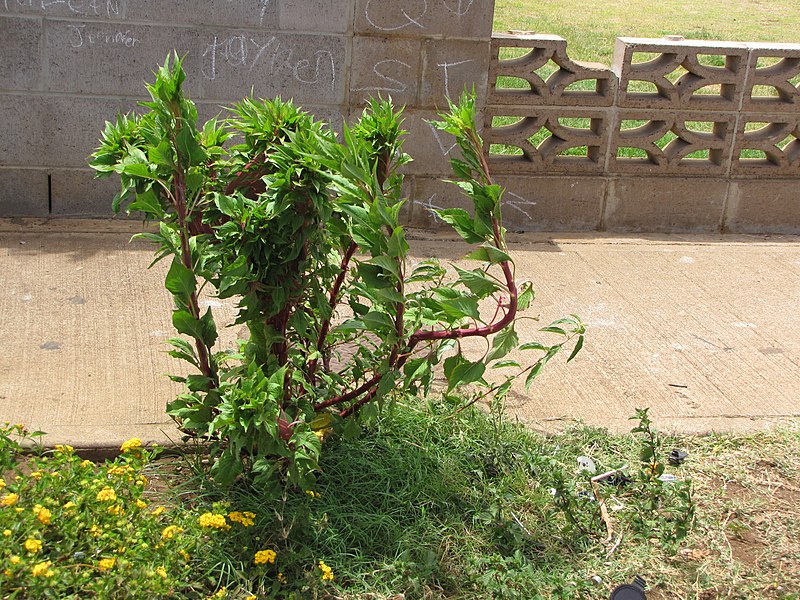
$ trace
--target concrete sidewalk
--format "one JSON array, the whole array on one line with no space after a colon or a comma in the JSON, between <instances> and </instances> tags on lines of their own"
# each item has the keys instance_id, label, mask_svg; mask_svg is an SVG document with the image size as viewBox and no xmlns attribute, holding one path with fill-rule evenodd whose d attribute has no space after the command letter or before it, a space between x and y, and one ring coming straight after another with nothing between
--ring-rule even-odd
<instances>
[{"instance_id":1,"label":"concrete sidewalk","mask_svg":"<svg viewBox=\"0 0 800 600\"><path fill-rule=\"evenodd\" d=\"M800 416L800 238L780 236L637 236L530 234L510 236L519 278L532 280L538 296L530 314L540 314L541 322L523 321L518 329L521 338L536 339L535 329L560 316L576 312L590 325L584 350L569 366L556 357L526 396L521 385L511 395L508 411L535 428L550 430L575 419L616 430L629 430L634 408L649 406L659 428L685 432L748 431ZM149 244L127 242L140 224L124 221L0 220L0 418L47 432L46 443L68 443L78 448L112 447L132 435L163 444L180 437L164 412L165 405L179 390L163 374L182 372L182 363L165 355L165 339L173 335L170 320L171 299L163 286L164 264L147 270L153 254ZM411 232L413 255L455 260L463 254L463 245L428 232ZM208 297L217 319L232 318L232 307ZM227 328L221 342L231 344L238 332Z\"/></svg>"}]
</instances>

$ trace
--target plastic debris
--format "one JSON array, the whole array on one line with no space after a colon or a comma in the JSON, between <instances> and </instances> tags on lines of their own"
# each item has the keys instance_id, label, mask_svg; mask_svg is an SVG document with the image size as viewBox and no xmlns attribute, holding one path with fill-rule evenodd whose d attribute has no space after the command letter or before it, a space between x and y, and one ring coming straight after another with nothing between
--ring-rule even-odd
<instances>
[{"instance_id":1,"label":"plastic debris","mask_svg":"<svg viewBox=\"0 0 800 600\"><path fill-rule=\"evenodd\" d=\"M646 582L641 576L637 575L631 584L623 584L615 588L611 593L610 600L646 600L645 590Z\"/></svg>"},{"instance_id":2,"label":"plastic debris","mask_svg":"<svg viewBox=\"0 0 800 600\"><path fill-rule=\"evenodd\" d=\"M598 575L593 575L591 578L592 581L597 585L601 585L604 583L603 582L602 578Z\"/></svg>"},{"instance_id":3,"label":"plastic debris","mask_svg":"<svg viewBox=\"0 0 800 600\"><path fill-rule=\"evenodd\" d=\"M577 457L578 468L578 472L586 472L590 474L595 474L597 470L594 461L590 457L584 456Z\"/></svg>"},{"instance_id":4,"label":"plastic debris","mask_svg":"<svg viewBox=\"0 0 800 600\"><path fill-rule=\"evenodd\" d=\"M687 452L677 449L673 449L669 455L668 459L670 464L674 466L678 466L682 464L688 456Z\"/></svg>"},{"instance_id":5,"label":"plastic debris","mask_svg":"<svg viewBox=\"0 0 800 600\"><path fill-rule=\"evenodd\" d=\"M678 478L674 475L666 473L664 473L657 478L664 483L673 483L678 481Z\"/></svg>"}]
</instances>

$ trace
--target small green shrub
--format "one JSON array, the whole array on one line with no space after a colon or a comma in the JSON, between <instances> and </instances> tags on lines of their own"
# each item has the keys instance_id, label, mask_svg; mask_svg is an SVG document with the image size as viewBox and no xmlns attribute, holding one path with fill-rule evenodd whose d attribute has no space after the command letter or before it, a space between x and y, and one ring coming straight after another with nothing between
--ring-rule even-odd
<instances>
[{"instance_id":1,"label":"small green shrub","mask_svg":"<svg viewBox=\"0 0 800 600\"><path fill-rule=\"evenodd\" d=\"M473 213L457 208L436 211L474 250L465 257L478 263L474 269L457 268L454 281L435 259L411 267L406 261L409 249L399 217L405 201L399 168L411 159L402 150L402 118L390 101L371 100L357 124L344 127L340 143L330 128L288 102L247 98L232 107L228 119L198 125L196 107L181 92L185 75L178 57L159 68L144 115L121 116L107 126L91 164L100 176L121 175L122 190L115 200L159 223L159 230L139 235L159 245L158 259L172 260L164 283L174 298L173 326L184 338L172 338L172 355L191 364L197 373L176 379L188 388L167 409L187 436L211 443L213 476L226 485L245 472L280 495L280 482L311 490L319 463L322 435L331 428L352 434L355 416L372 417L378 407L408 393L429 392L435 368L441 364L449 392L470 384L484 389L479 396L506 395L514 379L524 373L528 386L548 360L574 339L573 357L582 346L584 326L576 316L562 319L543 330L563 337L558 344L520 343L513 323L534 298L531 284L517 282L506 245L501 210L502 188L493 182L475 124L475 97L467 93L432 125L454 136L462 157L452 160L456 184L472 203ZM217 328L210 308L202 313L197 295L206 286L220 298L235 298L239 309L236 323L246 325L249 334L236 351L215 351ZM473 361L462 352L461 340L471 337L485 338L487 350ZM520 372L491 387L484 376L490 367L518 368ZM526 367L505 358L514 349L539 353Z\"/></svg>"}]
</instances>

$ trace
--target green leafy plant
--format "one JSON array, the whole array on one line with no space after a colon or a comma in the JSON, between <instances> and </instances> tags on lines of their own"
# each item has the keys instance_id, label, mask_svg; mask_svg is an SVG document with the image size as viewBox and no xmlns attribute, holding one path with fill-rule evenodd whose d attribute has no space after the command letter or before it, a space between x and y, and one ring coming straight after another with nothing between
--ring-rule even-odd
<instances>
[{"instance_id":1,"label":"green leafy plant","mask_svg":"<svg viewBox=\"0 0 800 600\"><path fill-rule=\"evenodd\" d=\"M653 429L652 421L648 414L649 408L637 409L631 419L638 420L638 424L630 431L638 435L641 441L640 458L640 467L635 482L634 496L637 501L636 511L632 514L634 527L638 533L649 536L656 535L666 544L674 549L675 545L687 536L695 517L695 504L692 498L692 479L682 480L664 477L666 465L662 457L666 456L663 437L659 432Z\"/></svg>"},{"instance_id":2,"label":"green leafy plant","mask_svg":"<svg viewBox=\"0 0 800 600\"><path fill-rule=\"evenodd\" d=\"M167 409L188 436L211 441L214 478L230 484L240 473L249 472L262 482L286 481L307 490L313 484L324 434L331 428L352 428L356 414L367 416L399 393L429 393L437 364L442 364L448 393L468 384L484 389L472 398L506 393L517 373L492 386L485 376L489 367L518 367L529 386L546 363L572 340L571 360L581 348L585 327L575 315L543 329L563 337L558 344L521 343L513 325L519 313L529 307L534 295L530 283L518 284L506 244L501 211L503 189L493 182L476 127L475 96L467 93L432 125L454 136L462 155L452 161L456 184L472 202L473 212L455 208L436 211L474 250L465 257L477 263L473 269L455 267L456 279L448 279L448 270L433 259L411 268L407 261L409 247L399 218L403 204L401 166L411 159L402 151L402 114L387 100L371 100L357 123L343 128L340 141L330 128L288 102L247 98L232 107L226 120L213 119L199 127L195 105L181 92L185 76L178 56L158 69L145 114L121 116L107 125L91 163L101 177L119 173L122 188L114 202L159 223L159 230L139 234L159 246L157 260L172 260L164 283L174 297L173 325L186 338L171 338L172 355L190 363L198 372L178 379L187 388ZM239 308L236 324L245 324L250 335L233 351L215 351L217 328L210 308L203 313L197 298L206 285L220 298L234 298ZM460 345L465 338L485 338L486 350L478 360L468 358ZM514 349L542 353L526 367L505 358Z\"/></svg>"}]
</instances>

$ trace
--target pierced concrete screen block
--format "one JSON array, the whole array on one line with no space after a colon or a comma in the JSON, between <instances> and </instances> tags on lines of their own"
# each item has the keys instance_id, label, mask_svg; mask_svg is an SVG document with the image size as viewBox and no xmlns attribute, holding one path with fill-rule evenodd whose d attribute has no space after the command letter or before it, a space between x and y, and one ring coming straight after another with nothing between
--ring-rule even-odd
<instances>
[{"instance_id":1,"label":"pierced concrete screen block","mask_svg":"<svg viewBox=\"0 0 800 600\"><path fill-rule=\"evenodd\" d=\"M747 111L776 111L800 112L800 44L771 45L767 44L749 44L750 54L743 109Z\"/></svg>"},{"instance_id":2,"label":"pierced concrete screen block","mask_svg":"<svg viewBox=\"0 0 800 600\"><path fill-rule=\"evenodd\" d=\"M734 126L734 115L661 111L656 116L652 112L632 111L621 111L618 116L612 149L610 169L616 172L663 173L680 173L713 176L725 175L730 161L730 140Z\"/></svg>"},{"instance_id":3,"label":"pierced concrete screen block","mask_svg":"<svg viewBox=\"0 0 800 600\"><path fill-rule=\"evenodd\" d=\"M590 173L603 172L608 132L606 112L589 109L560 109L533 107L528 109L516 108L512 111L504 107L488 107L484 142L490 156L492 169L499 173L532 173L553 172Z\"/></svg>"},{"instance_id":4,"label":"pierced concrete screen block","mask_svg":"<svg viewBox=\"0 0 800 600\"><path fill-rule=\"evenodd\" d=\"M613 102L616 80L609 68L599 64L574 61L567 56L567 42L562 37L545 35L516 35L494 34L492 38L492 60L489 73L489 83L490 89L489 102L493 104L510 104L576 106L609 106Z\"/></svg>"},{"instance_id":5,"label":"pierced concrete screen block","mask_svg":"<svg viewBox=\"0 0 800 600\"><path fill-rule=\"evenodd\" d=\"M733 163L732 172L734 176L766 177L780 175L800 175L800 114L759 114L747 113L740 121L733 153Z\"/></svg>"},{"instance_id":6,"label":"pierced concrete screen block","mask_svg":"<svg viewBox=\"0 0 800 600\"><path fill-rule=\"evenodd\" d=\"M744 88L748 49L745 44L691 40L672 41L635 38L617 38L612 68L620 80L619 105L623 107L719 110L738 110Z\"/></svg>"}]
</instances>

